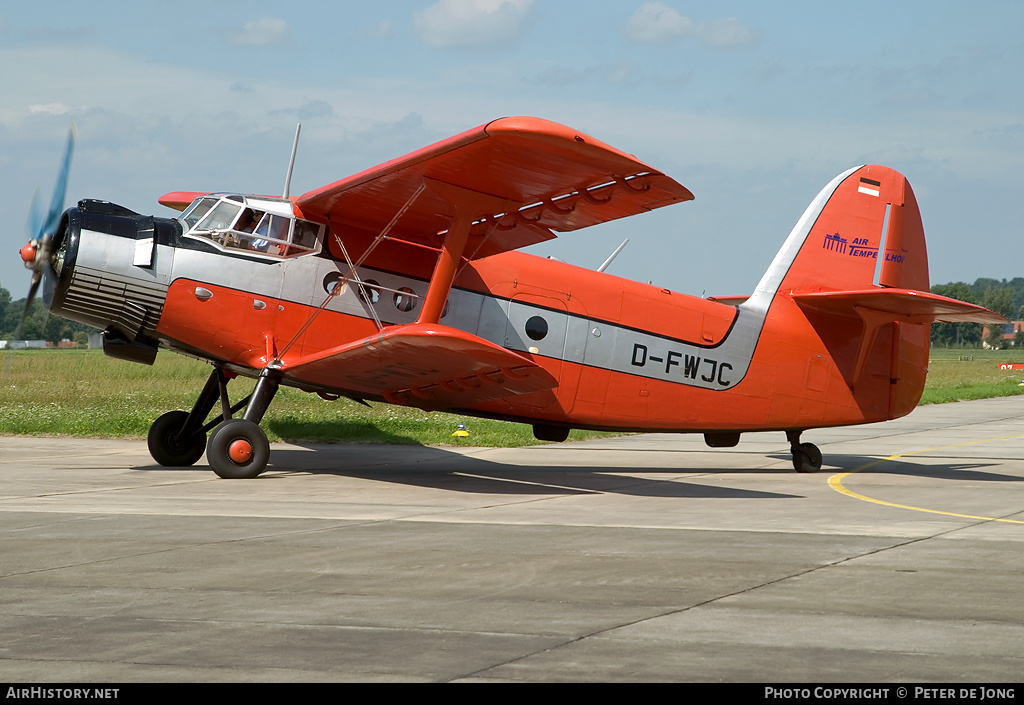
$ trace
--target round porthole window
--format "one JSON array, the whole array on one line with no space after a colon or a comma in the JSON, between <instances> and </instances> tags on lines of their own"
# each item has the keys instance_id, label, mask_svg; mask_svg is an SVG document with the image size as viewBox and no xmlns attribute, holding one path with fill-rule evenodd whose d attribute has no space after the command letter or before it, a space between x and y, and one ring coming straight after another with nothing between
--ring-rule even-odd
<instances>
[{"instance_id":1,"label":"round porthole window","mask_svg":"<svg viewBox=\"0 0 1024 705\"><path fill-rule=\"evenodd\" d=\"M400 287L394 295L393 300L395 307L400 311L407 312L412 310L416 304L416 296L414 291L408 287Z\"/></svg>"},{"instance_id":2,"label":"round porthole window","mask_svg":"<svg viewBox=\"0 0 1024 705\"><path fill-rule=\"evenodd\" d=\"M323 278L323 287L326 293L334 293L336 288L342 280L342 275L338 272L330 272Z\"/></svg>"},{"instance_id":3,"label":"round porthole window","mask_svg":"<svg viewBox=\"0 0 1024 705\"><path fill-rule=\"evenodd\" d=\"M539 316L533 316L525 323L525 331L529 338L538 342L547 336L548 330L548 325L545 319Z\"/></svg>"},{"instance_id":4,"label":"round porthole window","mask_svg":"<svg viewBox=\"0 0 1024 705\"><path fill-rule=\"evenodd\" d=\"M368 279L357 285L356 288L359 298L365 302L372 304L376 304L381 299L381 291L379 282L372 279Z\"/></svg>"}]
</instances>

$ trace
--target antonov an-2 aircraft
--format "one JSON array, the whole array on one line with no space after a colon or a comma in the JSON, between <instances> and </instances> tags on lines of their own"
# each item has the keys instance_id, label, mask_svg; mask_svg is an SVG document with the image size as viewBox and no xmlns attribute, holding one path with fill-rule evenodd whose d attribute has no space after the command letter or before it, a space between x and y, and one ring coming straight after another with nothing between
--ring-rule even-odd
<instances>
[{"instance_id":1,"label":"antonov an-2 aircraft","mask_svg":"<svg viewBox=\"0 0 1024 705\"><path fill-rule=\"evenodd\" d=\"M926 378L931 321L1004 321L984 308L930 293L925 238L916 198L904 176L884 166L857 166L833 178L807 207L749 298L699 298L516 251L566 232L693 199L689 190L644 162L569 127L532 117L502 118L297 197L284 197L174 191L158 200L181 213L176 219L141 215L107 201L84 200L62 213L72 135L51 207L20 254L33 273L29 302L40 286L50 312L101 329L107 355L150 365L161 348L206 360L213 368L191 411L168 411L151 426L148 443L154 460L166 466L190 466L204 456L221 478L253 478L266 468L271 448L259 424L282 383L331 399L343 397L529 423L538 439L561 442L572 428L702 434L710 447L734 446L746 431L783 431L790 442L795 470L813 473L823 464L818 448L799 439L806 429L881 421L906 415L917 405ZM252 394L232 406L226 384L238 376L256 380Z\"/></svg>"}]
</instances>

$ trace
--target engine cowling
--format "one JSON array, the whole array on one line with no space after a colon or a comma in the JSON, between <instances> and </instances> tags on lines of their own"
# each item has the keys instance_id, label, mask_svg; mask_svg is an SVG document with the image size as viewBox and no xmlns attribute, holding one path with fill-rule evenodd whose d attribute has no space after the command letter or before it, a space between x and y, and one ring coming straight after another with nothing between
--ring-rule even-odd
<instances>
[{"instance_id":1,"label":"engine cowling","mask_svg":"<svg viewBox=\"0 0 1024 705\"><path fill-rule=\"evenodd\" d=\"M152 362L157 346L154 333L161 314L169 282L156 265L157 244L173 245L182 232L178 220L141 215L121 206L104 201L84 200L63 214L59 226L50 243L48 261L41 267L43 301L51 313L103 330L105 351L109 354L141 362Z\"/></svg>"}]
</instances>

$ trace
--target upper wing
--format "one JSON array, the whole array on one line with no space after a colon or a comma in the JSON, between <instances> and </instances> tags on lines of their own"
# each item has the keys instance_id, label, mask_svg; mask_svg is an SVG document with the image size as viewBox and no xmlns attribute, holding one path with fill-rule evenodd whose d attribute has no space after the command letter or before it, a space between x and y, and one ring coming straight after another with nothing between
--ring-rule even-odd
<instances>
[{"instance_id":1,"label":"upper wing","mask_svg":"<svg viewBox=\"0 0 1024 705\"><path fill-rule=\"evenodd\" d=\"M376 233L381 232L419 188L425 178L484 193L519 205L509 213L482 213L466 251L470 258L487 256L553 238L552 231L570 231L694 198L684 186L635 158L563 125L533 117L502 118L298 197L294 203L305 218L326 219L337 229L351 228ZM429 189L422 192L389 231L394 238L435 247L441 245L437 234L448 228L455 212L454 205Z\"/></svg>"}]
</instances>

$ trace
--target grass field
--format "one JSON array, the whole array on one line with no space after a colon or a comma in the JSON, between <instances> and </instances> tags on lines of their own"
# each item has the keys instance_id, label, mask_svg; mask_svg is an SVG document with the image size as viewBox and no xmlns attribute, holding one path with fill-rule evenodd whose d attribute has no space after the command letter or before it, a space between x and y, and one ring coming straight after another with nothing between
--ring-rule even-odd
<instances>
[{"instance_id":1,"label":"grass field","mask_svg":"<svg viewBox=\"0 0 1024 705\"><path fill-rule=\"evenodd\" d=\"M152 422L167 410L189 410L211 371L210 365L167 352L159 354L153 367L108 358L99 351L81 350L0 351L3 369L0 373L0 434L118 437L145 437ZM367 407L343 398L332 403L298 390L281 387L261 424L270 440L305 440L309 441L513 447L538 443L528 425L486 420L383 404ZM228 386L232 403L252 391L253 380L241 379ZM579 440L603 435L595 432L573 431L569 439ZM452 437L458 423L466 423L469 437Z\"/></svg>"},{"instance_id":2,"label":"grass field","mask_svg":"<svg viewBox=\"0 0 1024 705\"><path fill-rule=\"evenodd\" d=\"M0 434L123 437L145 437L152 421L168 410L189 409L210 372L209 365L180 356L162 352L152 367L107 358L98 351L47 350L43 351L5 351L0 354ZM376 403L369 408L342 398L332 403L290 388L281 388L262 424L270 440L294 440L435 445L446 444L511 447L537 443L528 425L485 420ZM932 350L928 382L921 404L940 403L1024 393L1024 370L998 370L999 363L1024 363L1022 351ZM251 391L252 380L240 380L232 387L232 402ZM463 439L451 436L458 423L465 423L471 435ZM578 440L603 434L575 430L569 438Z\"/></svg>"},{"instance_id":3,"label":"grass field","mask_svg":"<svg viewBox=\"0 0 1024 705\"><path fill-rule=\"evenodd\" d=\"M1024 394L1024 387L1018 386L1024 379L1024 370L999 370L999 364L1024 364L1024 351L1000 350L932 349L930 356L928 377L921 404L940 403Z\"/></svg>"}]
</instances>

